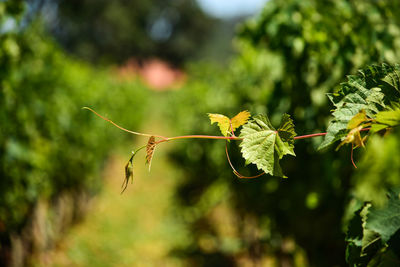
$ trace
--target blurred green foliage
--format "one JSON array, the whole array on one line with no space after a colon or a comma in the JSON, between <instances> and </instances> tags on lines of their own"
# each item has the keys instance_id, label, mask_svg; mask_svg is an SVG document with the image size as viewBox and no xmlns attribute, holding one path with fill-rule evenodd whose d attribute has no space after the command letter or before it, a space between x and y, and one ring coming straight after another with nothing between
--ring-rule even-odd
<instances>
[{"instance_id":1,"label":"blurred green foliage","mask_svg":"<svg viewBox=\"0 0 400 267\"><path fill-rule=\"evenodd\" d=\"M175 64L182 65L186 60L195 58L201 51L201 45L207 43L214 30L217 20L209 17L200 8L194 0L177 1L173 0L149 0L145 1L135 0L58 0L54 1L30 0L31 6L41 9L46 21L46 26L54 37L59 41L66 50L80 57L94 62L119 63L124 62L131 58L142 60L154 57L161 58Z\"/></svg>"},{"instance_id":2,"label":"blurred green foliage","mask_svg":"<svg viewBox=\"0 0 400 267\"><path fill-rule=\"evenodd\" d=\"M394 188L399 186L400 170L400 157L399 153L400 145L400 137L399 130L397 129L383 137L377 136L373 136L368 142L368 149L365 151L360 151L362 156L358 165L359 169L352 178L351 182L353 185L353 192L354 199L362 202L369 201L378 206L383 206L386 201L386 193L389 188Z\"/></svg>"},{"instance_id":3,"label":"blurred green foliage","mask_svg":"<svg viewBox=\"0 0 400 267\"><path fill-rule=\"evenodd\" d=\"M99 69L70 58L42 31L43 27L38 21L21 27L21 16L24 5L22 1L8 1L0 3L1 20L0 25L3 30L0 34L0 188L0 230L1 250L6 249L9 244L10 234L19 234L25 224L35 203L40 199L55 199L61 192L83 190L93 194L101 187L101 178L98 172L111 149L129 139L121 137L121 133L87 111L80 109L84 106L90 106L112 118L117 118L120 123L127 127L137 127L143 115L146 96L146 88L135 81L128 82L118 79L116 74L107 69ZM13 26L6 31L4 27L7 20L13 22Z\"/></svg>"},{"instance_id":4,"label":"blurred green foliage","mask_svg":"<svg viewBox=\"0 0 400 267\"><path fill-rule=\"evenodd\" d=\"M394 1L374 1L332 0L328 1L270 0L261 15L242 26L237 43L239 53L227 69L218 69L212 66L193 66L191 72L193 80L177 95L171 95L173 124L183 133L218 134L216 127L211 128L205 114L209 112L224 114L229 117L246 108L254 114L267 113L273 124L277 125L283 113L292 114L298 135L325 131L330 115L330 107L326 93L335 91L348 74L352 74L366 65L383 62L394 63L399 60L400 28L397 14L400 10L400 4ZM294 264L304 249L308 259L307 266L345 266L345 246L342 222L346 207L354 188L357 193L360 181L369 182L361 178L351 179L353 173L349 150L315 152L322 139L296 141L295 147L296 159L283 160L282 167L290 178L286 180L265 176L256 180L239 180L231 173L225 160L223 144L213 141L191 141L189 145L184 142L170 155L184 171L186 179L177 190L183 212L183 220L191 225L192 235L191 247L175 249L177 254L205 266L212 264L220 266L229 265L246 255L254 261L262 262L263 257L272 255L282 264L288 261ZM237 233L236 237L226 237L211 216L222 205L227 205L233 214L232 226ZM235 166L243 165L243 161L235 144L230 144L231 157ZM397 169L399 165L395 164L390 168L394 170L390 185L399 183ZM239 167L239 173L253 175L257 173L256 169ZM366 167L366 173L371 168L380 168L377 162ZM288 250L287 243L293 239L297 245ZM379 171L375 180L379 180L383 173ZM395 142L395 147L399 147L398 141L388 141Z\"/></svg>"},{"instance_id":5,"label":"blurred green foliage","mask_svg":"<svg viewBox=\"0 0 400 267\"><path fill-rule=\"evenodd\" d=\"M174 193L180 205L175 217L188 226L190 235L184 245L175 248L171 253L199 266L234 266L242 263L308 266L345 266L345 245L344 231L350 216L367 200L378 206L384 206L387 188L399 186L399 139L396 133L384 137L374 136L369 142L367 151L355 154L356 160L362 154L358 172L354 173L350 161L350 151L315 151L323 139L319 138L297 141L295 147L296 159L285 158L281 164L289 179L266 176L253 180L239 180L232 174L226 161L223 141L208 140L180 141L170 156L185 175ZM26 223L33 206L41 199L55 199L61 192L83 190L95 193L101 185L98 172L111 148L124 141L120 132L81 108L88 105L127 128L137 129L143 115L146 98L145 88L135 81L123 81L107 69L96 68L69 57L44 33L42 24L36 22L25 25L21 23L24 7L24 1L6 1L0 3L0 230L1 250L10 243L10 233L19 233ZM395 1L318 0L270 0L260 16L242 25L236 43L238 54L227 68L198 62L189 67L190 79L181 91L165 93L170 99L166 109L175 132L183 134L218 134L218 129L209 125L206 113L221 113L231 117L242 110L268 114L273 125L278 125L283 112L292 115L298 135L325 130L330 118L330 107L326 93L336 90L345 77L366 65L383 62L394 63L399 61L400 35L399 18L400 4ZM146 57L156 55L180 62L196 51L197 44L205 39L208 25L192 25L194 15L189 12L179 19L191 38L185 39L180 34L160 39L155 47L149 43L147 15L153 23L174 18L174 12L166 6L154 13L150 12L153 2L144 2L136 9L124 5L125 1L59 1L60 25L66 32L58 32L70 51L94 60L99 54L122 61L128 56ZM243 175L256 175L259 171L253 166L244 167L244 161L235 142L231 141L228 145L233 163ZM136 34L118 31L131 24L138 26ZM100 15L108 27L94 19ZM79 24L86 15L89 19L88 24ZM129 17L129 10L137 11L137 16ZM82 36L86 38L72 38L69 44L69 36ZM198 9L187 3L189 11ZM84 6L80 10L74 9L77 4ZM136 43L136 36L144 37ZM138 47L126 48L131 43ZM114 35L119 38L104 39Z\"/></svg>"}]
</instances>

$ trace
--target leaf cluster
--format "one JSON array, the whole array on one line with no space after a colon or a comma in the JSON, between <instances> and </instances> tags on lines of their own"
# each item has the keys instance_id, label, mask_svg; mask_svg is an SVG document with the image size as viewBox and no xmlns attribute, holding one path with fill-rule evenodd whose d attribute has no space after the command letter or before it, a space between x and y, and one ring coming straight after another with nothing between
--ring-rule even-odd
<instances>
[{"instance_id":1,"label":"leaf cluster","mask_svg":"<svg viewBox=\"0 0 400 267\"><path fill-rule=\"evenodd\" d=\"M134 134L141 135L150 136L146 145L133 152L125 167L125 178L122 193L126 188L129 180L133 180L133 158L141 149L146 148L145 162L150 168L156 145L163 142L179 139L201 138L204 139L225 139L227 142L231 140L241 141L240 145L242 154L247 164L255 164L257 168L267 174L278 177L287 178L283 173L279 163L285 154L295 156L294 149L294 138L296 134L294 130L294 125L292 120L288 114L284 114L278 130L273 127L267 116L263 115L258 115L250 119L251 115L248 111L243 111L239 113L231 119L224 115L218 114L208 114L211 124L216 123L219 127L223 137L202 135L194 135L171 137L156 136L162 139L157 142L155 136L143 133L133 132L122 128L113 122L89 108L85 108L120 128ZM263 174L252 177L246 177L238 173L231 164L227 150L226 150L228 160L235 174L240 178L253 178L258 177ZM235 134L235 130L242 126L239 138Z\"/></svg>"},{"instance_id":2,"label":"leaf cluster","mask_svg":"<svg viewBox=\"0 0 400 267\"><path fill-rule=\"evenodd\" d=\"M221 114L209 114L211 124L217 123L223 136L234 135L234 132L238 127L243 126L239 137L243 140L240 145L243 157L246 161L246 164L254 164L261 170L270 175L280 177L287 178L283 173L279 163L283 156L288 154L295 156L294 149L294 137L296 134L294 130L294 125L292 120L288 114L284 114L280 125L277 130L272 125L267 116L263 115L258 115L254 117L248 122L251 114L247 111L242 111L231 119Z\"/></svg>"},{"instance_id":3,"label":"leaf cluster","mask_svg":"<svg viewBox=\"0 0 400 267\"><path fill-rule=\"evenodd\" d=\"M328 127L326 136L324 142L320 145L319 149L325 148L340 140L342 142L339 147L346 143L352 143L356 146L363 146L365 139L360 137L360 130L365 127L372 126L371 133L399 125L398 114L397 108L400 103L400 75L400 65L393 65L384 64L380 65L373 65L359 71L357 75L349 75L346 82L342 83L339 92L327 95L335 107L332 112L333 118Z\"/></svg>"}]
</instances>

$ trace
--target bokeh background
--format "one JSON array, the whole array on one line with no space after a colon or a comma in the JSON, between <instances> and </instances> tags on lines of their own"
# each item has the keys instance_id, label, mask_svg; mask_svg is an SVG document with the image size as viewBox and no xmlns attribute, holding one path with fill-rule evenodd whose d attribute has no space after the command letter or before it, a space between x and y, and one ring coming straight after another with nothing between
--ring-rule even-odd
<instances>
[{"instance_id":1,"label":"bokeh background","mask_svg":"<svg viewBox=\"0 0 400 267\"><path fill-rule=\"evenodd\" d=\"M385 194L389 189L400 185L400 133L395 131L385 139L378 136L370 140L367 149L354 152L358 170L354 169L350 161L350 149L317 151L322 137L298 141L295 145L296 158L283 159L282 166L289 179L266 176L250 180L237 179L226 161L224 142L212 140L183 140L160 145L156 150L150 174L142 156L134 160L134 181L121 196L120 192L124 177L124 167L133 151L147 141L121 131L81 107L88 106L128 129L170 136L189 134L218 135L218 127L210 125L206 113L219 113L233 116L242 110L267 114L275 126L283 113L292 114L298 135L324 131L330 119L331 106L325 94L336 90L348 75L371 63L400 63L400 2L388 0L254 0L250 1L174 0L4 0L0 4L0 265L23 266L345 266L345 234L349 218L359 203L370 201L379 206L385 202ZM256 168L245 166L236 142L229 142L232 163L245 175L257 175Z\"/></svg>"}]
</instances>

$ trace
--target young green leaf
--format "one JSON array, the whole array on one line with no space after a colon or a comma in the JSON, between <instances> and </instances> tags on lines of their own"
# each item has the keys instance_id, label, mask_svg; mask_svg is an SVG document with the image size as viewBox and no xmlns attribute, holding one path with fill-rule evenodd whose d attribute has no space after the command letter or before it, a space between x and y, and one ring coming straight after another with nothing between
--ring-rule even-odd
<instances>
[{"instance_id":1,"label":"young green leaf","mask_svg":"<svg viewBox=\"0 0 400 267\"><path fill-rule=\"evenodd\" d=\"M400 124L400 108L397 108L392 110L384 111L379 112L376 116L375 122L371 127L371 131L372 133L391 127L399 126Z\"/></svg>"},{"instance_id":2,"label":"young green leaf","mask_svg":"<svg viewBox=\"0 0 400 267\"><path fill-rule=\"evenodd\" d=\"M285 114L282 119L281 124L278 130L275 130L266 116L262 115L255 116L252 120L243 126L240 136L243 140L240 145L242 154L245 159L247 164L252 163L256 165L261 170L270 175L287 178L282 172L279 161L283 156L287 154L295 156L294 149L294 137L295 135L293 123L289 116Z\"/></svg>"}]
</instances>

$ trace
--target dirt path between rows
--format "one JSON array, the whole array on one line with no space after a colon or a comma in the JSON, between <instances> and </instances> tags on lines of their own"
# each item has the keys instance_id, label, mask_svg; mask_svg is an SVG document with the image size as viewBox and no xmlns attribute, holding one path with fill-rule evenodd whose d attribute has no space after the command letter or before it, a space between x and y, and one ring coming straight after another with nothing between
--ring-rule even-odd
<instances>
[{"instance_id":1,"label":"dirt path between rows","mask_svg":"<svg viewBox=\"0 0 400 267\"><path fill-rule=\"evenodd\" d=\"M147 171L149 167L144 165L144 152L134 159L134 184L129 184L127 190L121 195L121 187L124 177L124 167L130 155L131 149L146 144L147 140L142 138L137 138L134 146L115 153L111 156L104 171L104 189L94 200L91 208L84 221L72 228L63 240L56 251L52 252L50 265L57 266L181 266L180 261L167 254L174 245L186 243L185 226L181 225L174 215L174 200L173 196L174 188L178 182L179 172L168 162L166 154L172 144L162 144L155 152L151 172ZM167 133L168 131L159 118L150 118L143 128L153 132Z\"/></svg>"}]
</instances>

